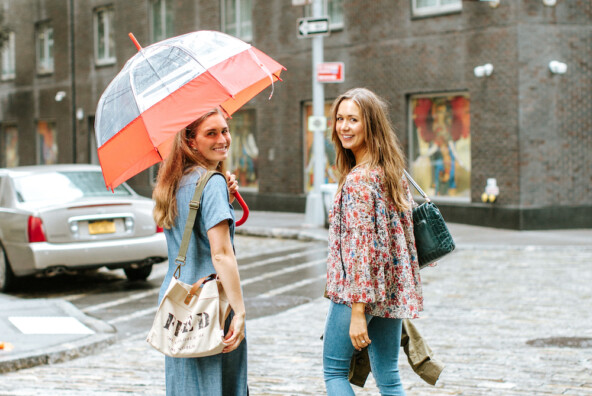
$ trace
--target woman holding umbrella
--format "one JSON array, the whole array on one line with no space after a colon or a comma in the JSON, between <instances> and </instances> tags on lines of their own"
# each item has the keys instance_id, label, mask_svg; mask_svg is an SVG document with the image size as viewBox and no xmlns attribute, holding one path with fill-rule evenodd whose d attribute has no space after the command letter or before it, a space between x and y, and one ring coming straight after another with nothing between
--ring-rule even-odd
<instances>
[{"instance_id":1,"label":"woman holding umbrella","mask_svg":"<svg viewBox=\"0 0 592 396\"><path fill-rule=\"evenodd\" d=\"M422 308L423 302L413 228L412 209L414 202L403 174L405 163L403 154L389 120L385 102L372 92L362 88L355 88L338 97L333 104L332 113L333 118L332 139L336 148L336 166L340 173L339 191L336 195L330 221L329 238L329 254L327 266L327 296L331 299L324 335L323 357L324 377L328 396L355 395L348 381L350 361L355 352L367 347L373 374L382 395L405 395L397 367L403 318L417 318Z\"/></svg>"},{"instance_id":2,"label":"woman holding umbrella","mask_svg":"<svg viewBox=\"0 0 592 396\"><path fill-rule=\"evenodd\" d=\"M232 396L247 395L247 349L245 337L245 308L241 290L239 274L233 246L234 226L234 211L230 204L234 198L231 194L239 188L235 178L227 172L227 179L215 174L208 182L203 192L201 206L187 254L186 261L179 280L186 283L191 283L214 272L218 274L233 310L226 321L225 336L225 348L221 354L199 358L179 358L165 357L166 389L168 395L225 395ZM156 223L164 228L168 246L169 268L161 287L159 298L160 303L177 267L175 262L182 238L191 200L198 180L208 170L224 171L223 162L228 156L231 138L226 120L221 110L215 109L200 117L176 135L170 153L159 170L153 197L156 203L154 213Z\"/></svg>"}]
</instances>

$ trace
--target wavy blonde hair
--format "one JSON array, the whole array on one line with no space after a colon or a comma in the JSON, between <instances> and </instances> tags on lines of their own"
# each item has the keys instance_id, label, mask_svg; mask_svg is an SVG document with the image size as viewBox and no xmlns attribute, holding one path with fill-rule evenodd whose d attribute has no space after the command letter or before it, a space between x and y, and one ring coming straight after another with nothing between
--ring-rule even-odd
<instances>
[{"instance_id":1,"label":"wavy blonde hair","mask_svg":"<svg viewBox=\"0 0 592 396\"><path fill-rule=\"evenodd\" d=\"M331 113L333 122L332 131L332 140L336 149L336 167L339 173L339 187L343 185L347 175L356 165L354 153L350 150L343 148L336 129L336 117L339 106L344 100L350 100L357 104L361 112L364 129L364 141L370 158L369 163L370 167L380 167L384 170L386 189L399 211L408 210L411 206L407 198L407 194L401 182L405 165L404 155L393 127L388 116L388 107L386 102L373 92L365 88L354 88L339 96L332 105Z\"/></svg>"},{"instance_id":2,"label":"wavy blonde hair","mask_svg":"<svg viewBox=\"0 0 592 396\"><path fill-rule=\"evenodd\" d=\"M164 228L170 229L174 224L177 213L177 207L176 194L180 181L184 175L190 172L197 166L207 168L207 162L203 155L198 151L190 146L189 142L195 138L199 126L207 119L211 116L218 114L224 116L222 112L218 109L213 109L202 116L177 133L175 137L169 154L160 167L157 177L156 185L152 195L155 205L153 212L153 216L157 224ZM220 162L216 169L224 174L224 163Z\"/></svg>"}]
</instances>

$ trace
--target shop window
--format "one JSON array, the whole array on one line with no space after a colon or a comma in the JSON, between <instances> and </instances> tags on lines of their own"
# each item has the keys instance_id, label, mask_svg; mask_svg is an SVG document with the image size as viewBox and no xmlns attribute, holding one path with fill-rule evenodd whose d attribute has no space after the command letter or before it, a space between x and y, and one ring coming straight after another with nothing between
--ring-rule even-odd
<instances>
[{"instance_id":1,"label":"shop window","mask_svg":"<svg viewBox=\"0 0 592 396\"><path fill-rule=\"evenodd\" d=\"M36 33L37 32L36 48L37 52L37 71L41 74L46 74L53 73L54 69L54 54L53 48L54 44L53 33L53 28L47 23L42 23L37 25Z\"/></svg>"},{"instance_id":2,"label":"shop window","mask_svg":"<svg viewBox=\"0 0 592 396\"><path fill-rule=\"evenodd\" d=\"M258 175L259 151L256 133L255 120L255 110L242 110L233 114L232 119L228 119L229 129L232 137L232 141L228 168L236 175L240 188L248 188L257 189L259 184Z\"/></svg>"},{"instance_id":3,"label":"shop window","mask_svg":"<svg viewBox=\"0 0 592 396\"><path fill-rule=\"evenodd\" d=\"M413 16L428 16L445 14L449 13L458 12L462 10L462 0L412 0L412 12Z\"/></svg>"},{"instance_id":4,"label":"shop window","mask_svg":"<svg viewBox=\"0 0 592 396\"><path fill-rule=\"evenodd\" d=\"M57 131L56 130L55 122L39 121L37 125L37 145L38 149L37 156L37 160L38 164L56 164L58 159Z\"/></svg>"},{"instance_id":5,"label":"shop window","mask_svg":"<svg viewBox=\"0 0 592 396\"><path fill-rule=\"evenodd\" d=\"M222 31L228 34L236 37L248 42L252 41L253 37L252 20L252 0L222 0Z\"/></svg>"},{"instance_id":6,"label":"shop window","mask_svg":"<svg viewBox=\"0 0 592 396\"><path fill-rule=\"evenodd\" d=\"M172 37L174 32L173 27L174 22L173 17L173 0L151 0L150 14L151 26L151 39L153 43L159 41Z\"/></svg>"},{"instance_id":7,"label":"shop window","mask_svg":"<svg viewBox=\"0 0 592 396\"><path fill-rule=\"evenodd\" d=\"M330 29L335 30L343 29L344 21L343 4L343 0L323 0L323 15L329 17ZM304 8L304 15L307 17L312 17L313 14L312 9L312 4L308 3Z\"/></svg>"},{"instance_id":8,"label":"shop window","mask_svg":"<svg viewBox=\"0 0 592 396\"><path fill-rule=\"evenodd\" d=\"M15 167L19 165L18 143L18 130L16 126L7 125L3 128L4 130L4 161L3 166L8 167Z\"/></svg>"},{"instance_id":9,"label":"shop window","mask_svg":"<svg viewBox=\"0 0 592 396\"><path fill-rule=\"evenodd\" d=\"M9 32L4 43L2 43L2 47L1 54L2 52L1 68L2 66L1 75L1 80L9 80L14 79L15 75L15 32Z\"/></svg>"},{"instance_id":10,"label":"shop window","mask_svg":"<svg viewBox=\"0 0 592 396\"><path fill-rule=\"evenodd\" d=\"M470 200L471 152L470 111L470 102L468 94L459 93L457 94L423 95L411 96L409 102L410 126L409 137L410 145L409 149L410 171L414 179L430 197L452 198L456 200Z\"/></svg>"},{"instance_id":11,"label":"shop window","mask_svg":"<svg viewBox=\"0 0 592 396\"><path fill-rule=\"evenodd\" d=\"M103 8L96 9L94 15L94 32L95 54L95 61L97 65L112 64L116 62L115 53L114 30L114 26L113 22L114 18L114 14L113 7L101 7Z\"/></svg>"},{"instance_id":12,"label":"shop window","mask_svg":"<svg viewBox=\"0 0 592 396\"><path fill-rule=\"evenodd\" d=\"M304 141L304 158L305 192L313 191L314 183L314 155L313 151L314 135L313 131L308 129L308 118L313 115L313 110L312 103L305 103L303 111ZM335 166L336 155L334 146L331 139L331 132L332 124L330 110L332 102L326 102L324 108L324 115L328 121L324 136L325 156L325 174L324 179L321 184L333 183L337 183L337 172Z\"/></svg>"}]
</instances>

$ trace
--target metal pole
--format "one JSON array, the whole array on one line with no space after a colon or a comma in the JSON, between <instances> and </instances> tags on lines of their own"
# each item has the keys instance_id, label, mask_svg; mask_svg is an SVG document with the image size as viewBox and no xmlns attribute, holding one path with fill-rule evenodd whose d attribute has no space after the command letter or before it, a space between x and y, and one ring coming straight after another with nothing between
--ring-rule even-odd
<instances>
[{"instance_id":1,"label":"metal pole","mask_svg":"<svg viewBox=\"0 0 592 396\"><path fill-rule=\"evenodd\" d=\"M317 226L324 226L325 220L325 213L321 190L321 186L324 182L325 176L325 150L324 137L325 127L313 131L314 135L313 148L314 173L313 174L313 191L308 193L307 197L305 222L310 225ZM319 36L312 37L312 76L313 98L313 116L318 117L324 117L324 85L316 80L316 65L323 62L323 36ZM322 0L313 0L313 17L323 17L323 9Z\"/></svg>"}]
</instances>

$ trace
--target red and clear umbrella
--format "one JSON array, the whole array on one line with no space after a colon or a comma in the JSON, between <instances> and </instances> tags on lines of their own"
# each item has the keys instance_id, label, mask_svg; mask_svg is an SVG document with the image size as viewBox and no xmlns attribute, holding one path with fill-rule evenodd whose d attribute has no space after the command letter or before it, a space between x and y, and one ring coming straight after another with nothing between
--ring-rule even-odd
<instances>
[{"instance_id":1,"label":"red and clear umbrella","mask_svg":"<svg viewBox=\"0 0 592 396\"><path fill-rule=\"evenodd\" d=\"M283 66L251 45L231 36L215 31L198 31L165 40L143 48L130 36L139 50L126 64L105 90L99 101L95 117L95 129L99 159L107 188L112 189L142 171L164 159L168 153L175 134L191 122L215 107L220 107L229 116L268 86L279 80ZM238 195L238 203L245 204Z\"/></svg>"}]
</instances>

